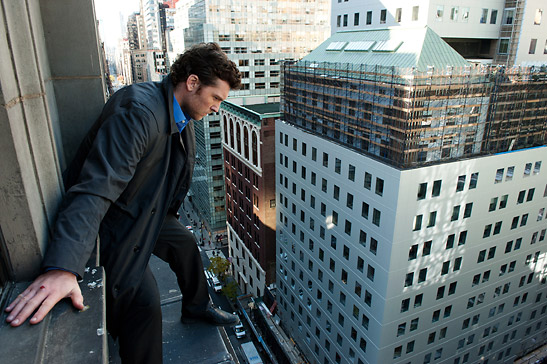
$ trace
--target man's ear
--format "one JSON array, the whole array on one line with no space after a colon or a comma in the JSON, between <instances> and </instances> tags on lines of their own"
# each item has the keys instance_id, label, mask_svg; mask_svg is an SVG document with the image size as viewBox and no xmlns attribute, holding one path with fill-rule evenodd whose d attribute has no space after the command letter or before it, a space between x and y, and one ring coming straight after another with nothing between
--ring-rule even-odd
<instances>
[{"instance_id":1,"label":"man's ear","mask_svg":"<svg viewBox=\"0 0 547 364\"><path fill-rule=\"evenodd\" d=\"M200 84L198 76L194 74L190 74L192 75L189 75L186 81L186 86L188 91L193 91L198 89Z\"/></svg>"}]
</instances>

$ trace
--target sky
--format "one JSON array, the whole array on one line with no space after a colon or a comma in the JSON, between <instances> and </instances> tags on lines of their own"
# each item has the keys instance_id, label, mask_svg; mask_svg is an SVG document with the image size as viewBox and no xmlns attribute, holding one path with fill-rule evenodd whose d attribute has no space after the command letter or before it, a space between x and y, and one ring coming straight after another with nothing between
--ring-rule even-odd
<instances>
[{"instance_id":1,"label":"sky","mask_svg":"<svg viewBox=\"0 0 547 364\"><path fill-rule=\"evenodd\" d=\"M125 30L128 15L139 11L139 0L94 0L97 20L99 21L99 30L101 37L107 47L114 47L118 44L118 39L122 37L122 26L120 23L120 14L123 16L124 22L123 26Z\"/></svg>"}]
</instances>

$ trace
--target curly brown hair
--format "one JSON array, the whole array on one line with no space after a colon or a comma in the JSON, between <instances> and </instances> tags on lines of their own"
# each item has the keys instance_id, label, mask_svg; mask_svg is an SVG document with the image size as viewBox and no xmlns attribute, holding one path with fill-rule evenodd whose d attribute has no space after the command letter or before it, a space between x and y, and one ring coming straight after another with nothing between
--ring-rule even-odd
<instances>
[{"instance_id":1,"label":"curly brown hair","mask_svg":"<svg viewBox=\"0 0 547 364\"><path fill-rule=\"evenodd\" d=\"M241 74L234 63L232 62L216 43L199 43L186 50L183 54L179 55L171 67L170 76L175 87L181 82L185 82L191 74L197 75L202 85L209 86L215 83L218 78L227 82L231 89L239 89L241 82Z\"/></svg>"}]
</instances>

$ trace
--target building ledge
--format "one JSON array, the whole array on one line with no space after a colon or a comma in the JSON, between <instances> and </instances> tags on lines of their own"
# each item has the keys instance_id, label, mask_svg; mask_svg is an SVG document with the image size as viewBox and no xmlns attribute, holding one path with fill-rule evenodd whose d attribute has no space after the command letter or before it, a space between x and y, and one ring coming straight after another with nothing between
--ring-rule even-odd
<instances>
[{"instance_id":1,"label":"building ledge","mask_svg":"<svg viewBox=\"0 0 547 364\"><path fill-rule=\"evenodd\" d=\"M41 323L32 326L27 322L16 328L11 327L5 320L7 315L3 309L31 283L28 282L14 283L3 292L0 302L2 313L0 321L0 356L3 364L36 363L69 363L73 364L96 363L108 363L108 352L105 310L104 271L102 267L87 270L80 285L84 299L85 308L81 311L76 310L67 298L56 305Z\"/></svg>"}]
</instances>

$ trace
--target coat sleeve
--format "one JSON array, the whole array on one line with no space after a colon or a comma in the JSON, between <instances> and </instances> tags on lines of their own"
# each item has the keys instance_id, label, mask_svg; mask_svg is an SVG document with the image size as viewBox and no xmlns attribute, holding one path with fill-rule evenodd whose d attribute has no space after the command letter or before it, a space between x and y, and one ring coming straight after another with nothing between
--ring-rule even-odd
<instances>
[{"instance_id":1,"label":"coat sleeve","mask_svg":"<svg viewBox=\"0 0 547 364\"><path fill-rule=\"evenodd\" d=\"M150 111L141 107L133 106L108 117L100 127L86 159L83 164L78 180L67 192L61 205L53 235L42 263L43 267L56 267L69 270L82 276L87 262L93 250L101 222L111 204L117 200L132 179L138 164L150 145L159 133L157 122Z\"/></svg>"}]
</instances>

